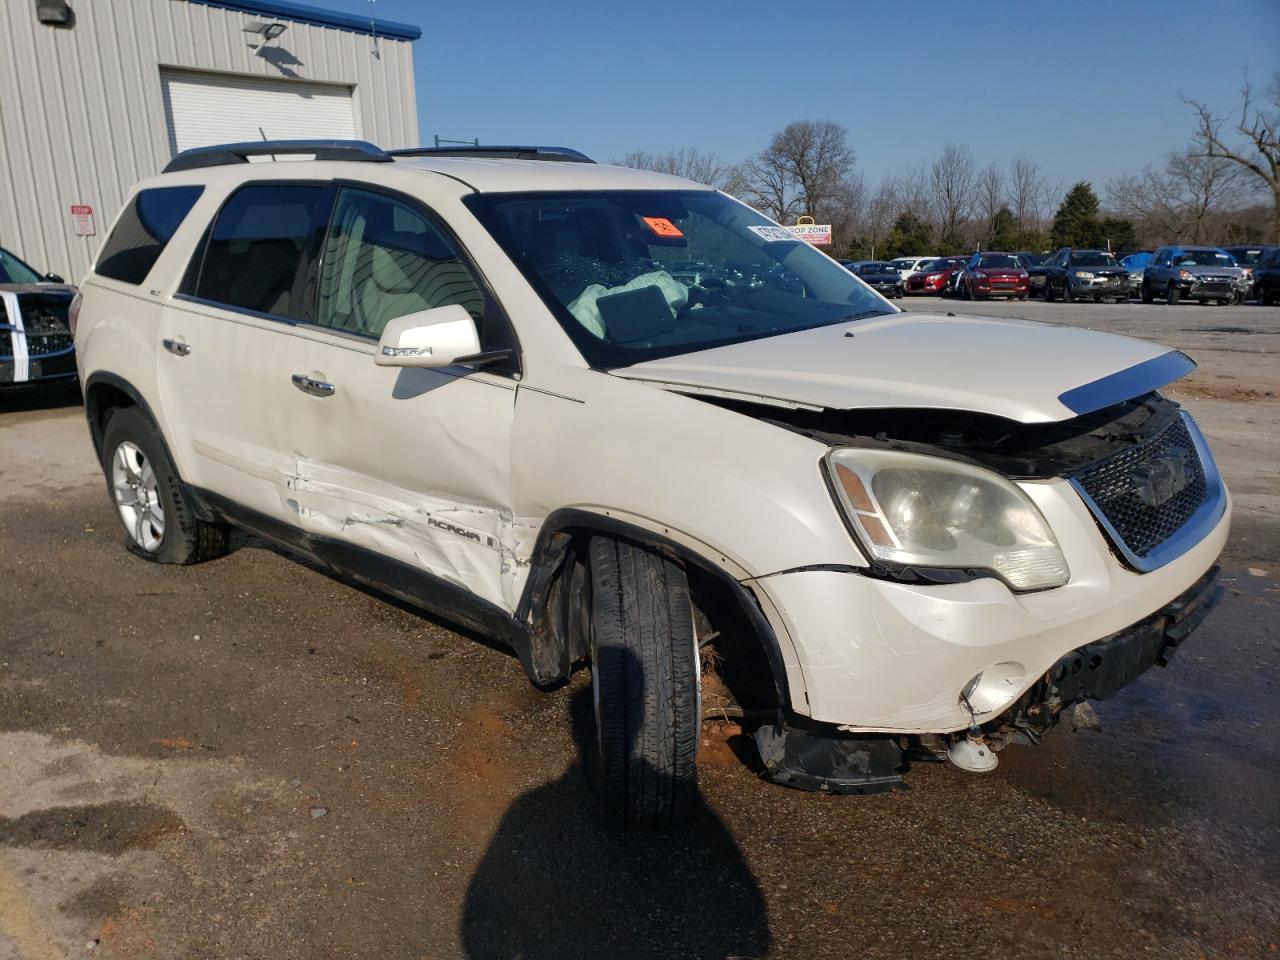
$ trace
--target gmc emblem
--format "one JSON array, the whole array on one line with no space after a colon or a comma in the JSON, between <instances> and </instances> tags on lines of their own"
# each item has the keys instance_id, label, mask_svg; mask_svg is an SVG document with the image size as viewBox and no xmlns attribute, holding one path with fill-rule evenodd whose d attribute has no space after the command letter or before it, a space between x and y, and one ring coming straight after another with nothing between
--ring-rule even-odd
<instances>
[{"instance_id":1,"label":"gmc emblem","mask_svg":"<svg viewBox=\"0 0 1280 960\"><path fill-rule=\"evenodd\" d=\"M1158 507L1167 502L1184 489L1189 483L1187 465L1190 458L1189 450L1176 450L1165 456L1155 459L1135 468L1131 473L1135 491L1144 504L1150 507Z\"/></svg>"}]
</instances>

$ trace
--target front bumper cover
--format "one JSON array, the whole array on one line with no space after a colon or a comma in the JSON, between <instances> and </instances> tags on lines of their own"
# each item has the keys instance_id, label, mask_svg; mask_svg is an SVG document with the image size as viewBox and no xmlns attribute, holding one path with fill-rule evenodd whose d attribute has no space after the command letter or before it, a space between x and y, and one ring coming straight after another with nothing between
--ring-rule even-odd
<instances>
[{"instance_id":1,"label":"front bumper cover","mask_svg":"<svg viewBox=\"0 0 1280 960\"><path fill-rule=\"evenodd\" d=\"M1214 566L1187 591L1152 615L1111 636L1084 645L1063 656L1004 714L982 725L982 732L996 749L1012 743L1034 743L1057 722L1065 708L1090 698L1107 699L1155 665L1165 666L1181 644L1219 602L1224 590L1218 582L1220 567ZM902 778L908 768L907 753L921 748L914 737L879 734L845 734L835 726L794 718L758 728L754 735L767 780L793 788L837 794L874 794L907 787Z\"/></svg>"}]
</instances>

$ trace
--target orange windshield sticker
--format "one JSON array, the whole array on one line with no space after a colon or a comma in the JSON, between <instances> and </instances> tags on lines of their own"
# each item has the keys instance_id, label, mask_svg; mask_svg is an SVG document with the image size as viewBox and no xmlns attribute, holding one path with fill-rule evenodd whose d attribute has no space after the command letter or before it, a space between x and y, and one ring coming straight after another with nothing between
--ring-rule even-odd
<instances>
[{"instance_id":1,"label":"orange windshield sticker","mask_svg":"<svg viewBox=\"0 0 1280 960\"><path fill-rule=\"evenodd\" d=\"M657 235L661 237L672 238L679 238L684 236L680 229L672 222L668 219L663 217L642 217L643 222Z\"/></svg>"}]
</instances>

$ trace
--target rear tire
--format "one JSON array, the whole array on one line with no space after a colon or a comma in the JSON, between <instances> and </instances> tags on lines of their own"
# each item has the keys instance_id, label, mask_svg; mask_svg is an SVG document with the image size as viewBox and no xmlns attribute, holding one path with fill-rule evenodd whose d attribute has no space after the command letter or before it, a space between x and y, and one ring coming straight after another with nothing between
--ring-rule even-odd
<instances>
[{"instance_id":1,"label":"rear tire","mask_svg":"<svg viewBox=\"0 0 1280 960\"><path fill-rule=\"evenodd\" d=\"M684 825L690 818L696 793L696 760L701 724L699 656L685 571L668 558L627 542L597 536L590 543L592 677L596 727L596 751L592 773L602 817L609 825L625 829L663 829Z\"/></svg>"},{"instance_id":2,"label":"rear tire","mask_svg":"<svg viewBox=\"0 0 1280 960\"><path fill-rule=\"evenodd\" d=\"M109 418L104 432L103 463L109 494L126 533L128 548L138 556L153 562L186 565L225 556L230 546L230 526L200 520L155 425L136 408L127 407L117 411Z\"/></svg>"},{"instance_id":3,"label":"rear tire","mask_svg":"<svg viewBox=\"0 0 1280 960\"><path fill-rule=\"evenodd\" d=\"M1175 284L1170 283L1166 292L1166 301L1169 306L1174 306L1179 304L1180 300L1180 291Z\"/></svg>"}]
</instances>

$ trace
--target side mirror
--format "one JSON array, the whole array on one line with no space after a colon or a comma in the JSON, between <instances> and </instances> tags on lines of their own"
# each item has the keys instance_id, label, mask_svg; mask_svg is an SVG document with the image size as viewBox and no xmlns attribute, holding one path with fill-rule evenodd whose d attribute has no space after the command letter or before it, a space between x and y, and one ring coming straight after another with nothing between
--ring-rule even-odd
<instances>
[{"instance_id":1,"label":"side mirror","mask_svg":"<svg viewBox=\"0 0 1280 960\"><path fill-rule=\"evenodd\" d=\"M374 362L381 366L435 368L454 364L460 359L477 354L481 351L476 323L466 309L460 305L452 304L417 312L393 319L385 327L378 344Z\"/></svg>"},{"instance_id":2,"label":"side mirror","mask_svg":"<svg viewBox=\"0 0 1280 960\"><path fill-rule=\"evenodd\" d=\"M59 284L64 284L65 282L64 278L59 275L52 273L46 273L43 278L44 282Z\"/></svg>"}]
</instances>

